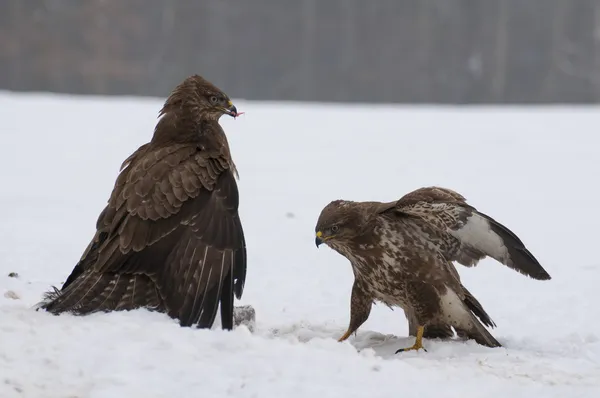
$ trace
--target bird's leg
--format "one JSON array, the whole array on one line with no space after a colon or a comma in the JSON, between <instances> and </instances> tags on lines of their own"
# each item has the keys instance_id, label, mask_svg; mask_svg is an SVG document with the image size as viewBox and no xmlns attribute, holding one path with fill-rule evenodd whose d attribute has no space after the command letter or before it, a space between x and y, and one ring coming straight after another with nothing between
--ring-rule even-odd
<instances>
[{"instance_id":1,"label":"bird's leg","mask_svg":"<svg viewBox=\"0 0 600 398\"><path fill-rule=\"evenodd\" d=\"M368 319L372 305L372 298L367 294L365 289L361 285L359 281L355 280L352 290L351 299L351 314L349 327L342 337L338 339L338 343L347 339Z\"/></svg>"},{"instance_id":2,"label":"bird's leg","mask_svg":"<svg viewBox=\"0 0 600 398\"><path fill-rule=\"evenodd\" d=\"M427 351L422 345L422 341L424 330L424 326L419 325L417 329L416 340L413 346L409 347L410 348L398 349L396 352L396 354L400 352L404 352L406 351L423 349L426 353Z\"/></svg>"},{"instance_id":3,"label":"bird's leg","mask_svg":"<svg viewBox=\"0 0 600 398\"><path fill-rule=\"evenodd\" d=\"M347 331L345 332L343 336L338 339L338 342L342 342L349 338L351 335L355 330L352 330L352 327L349 327Z\"/></svg>"}]
</instances>

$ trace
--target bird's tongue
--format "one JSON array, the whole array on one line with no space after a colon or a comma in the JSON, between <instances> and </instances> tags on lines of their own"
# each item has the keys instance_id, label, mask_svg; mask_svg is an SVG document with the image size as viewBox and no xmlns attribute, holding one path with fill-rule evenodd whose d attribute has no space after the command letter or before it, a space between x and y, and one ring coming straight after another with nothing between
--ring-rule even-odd
<instances>
[{"instance_id":1,"label":"bird's tongue","mask_svg":"<svg viewBox=\"0 0 600 398\"><path fill-rule=\"evenodd\" d=\"M244 114L246 112L236 112L238 113L231 115L235 118L234 119Z\"/></svg>"}]
</instances>

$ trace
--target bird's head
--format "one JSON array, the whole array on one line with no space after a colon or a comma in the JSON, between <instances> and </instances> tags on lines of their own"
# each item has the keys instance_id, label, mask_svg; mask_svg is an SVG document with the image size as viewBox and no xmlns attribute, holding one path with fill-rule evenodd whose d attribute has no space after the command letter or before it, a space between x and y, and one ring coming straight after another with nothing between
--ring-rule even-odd
<instances>
[{"instance_id":1,"label":"bird's head","mask_svg":"<svg viewBox=\"0 0 600 398\"><path fill-rule=\"evenodd\" d=\"M224 92L202 77L198 75L194 75L187 78L174 89L166 101L161 111L161 115L171 112L196 119L217 120L223 115L228 115L235 118L241 114L233 104L229 97Z\"/></svg>"},{"instance_id":2,"label":"bird's head","mask_svg":"<svg viewBox=\"0 0 600 398\"><path fill-rule=\"evenodd\" d=\"M323 208L320 215L315 228L315 243L318 248L323 242L333 248L341 246L355 237L360 233L360 228L363 223L363 215L357 202L339 200L335 200Z\"/></svg>"}]
</instances>

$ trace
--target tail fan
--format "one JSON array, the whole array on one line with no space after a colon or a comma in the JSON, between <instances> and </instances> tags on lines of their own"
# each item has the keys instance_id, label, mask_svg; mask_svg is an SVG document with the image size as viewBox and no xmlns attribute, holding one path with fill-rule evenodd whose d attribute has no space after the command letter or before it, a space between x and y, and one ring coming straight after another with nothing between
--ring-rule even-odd
<instances>
[{"instance_id":1,"label":"tail fan","mask_svg":"<svg viewBox=\"0 0 600 398\"><path fill-rule=\"evenodd\" d=\"M42 302L37 305L38 309L43 309L53 314L70 313L77 315L83 315L98 312L104 312L120 310L130 310L143 307L150 309L156 309L162 306L162 300L154 283L150 278L144 275L109 273L99 273L86 271L61 291L56 288L46 293Z\"/></svg>"}]
</instances>

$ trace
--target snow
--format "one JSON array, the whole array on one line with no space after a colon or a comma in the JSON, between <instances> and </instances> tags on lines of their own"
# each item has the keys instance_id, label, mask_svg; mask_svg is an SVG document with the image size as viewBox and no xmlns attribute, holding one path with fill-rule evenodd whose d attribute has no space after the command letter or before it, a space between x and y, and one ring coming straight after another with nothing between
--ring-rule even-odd
<instances>
[{"instance_id":1,"label":"snow","mask_svg":"<svg viewBox=\"0 0 600 398\"><path fill-rule=\"evenodd\" d=\"M92 237L96 219L108 197L122 161L151 137L161 99L76 97L2 92L0 96L1 133L0 262L0 397L163 397L184 396L219 397L422 397L600 397L600 289L600 261L595 254L598 246L600 154L600 107L430 107L234 102L244 117L222 118L240 174L241 215L247 237L249 269L244 297L239 303L256 308L256 331L241 326L231 332L182 328L164 315L143 310L78 317L64 315L57 317L31 309L51 285L61 285ZM471 342L424 340L427 351L393 354L397 348L412 345L403 311L375 305L369 320L347 343L337 343L349 321L349 299L353 276L347 261L326 247L314 248L314 226L321 209L333 199L392 201L414 189L431 185L445 186L465 195L471 204L513 229L554 278L545 282L529 279L488 258L474 268L458 267L464 282L499 326L491 332L505 347L490 349Z\"/></svg>"}]
</instances>

